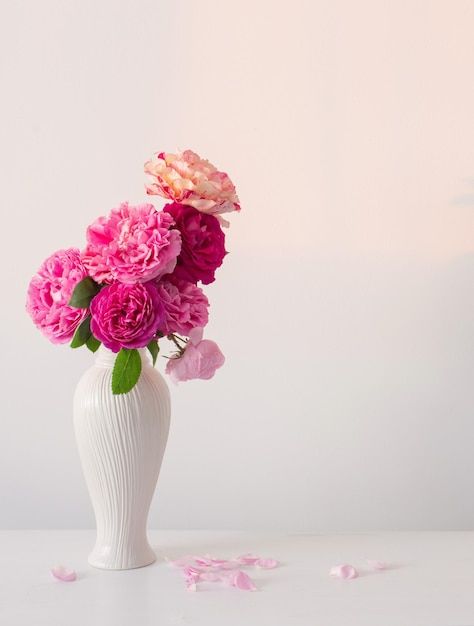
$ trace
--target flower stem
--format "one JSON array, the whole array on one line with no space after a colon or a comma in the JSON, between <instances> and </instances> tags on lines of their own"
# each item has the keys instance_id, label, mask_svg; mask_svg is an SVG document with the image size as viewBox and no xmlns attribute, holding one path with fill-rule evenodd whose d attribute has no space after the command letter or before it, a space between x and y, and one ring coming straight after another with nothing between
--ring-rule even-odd
<instances>
[{"instance_id":1,"label":"flower stem","mask_svg":"<svg viewBox=\"0 0 474 626\"><path fill-rule=\"evenodd\" d=\"M187 341L178 336L172 333L171 333L166 337L170 340L175 344L178 349L179 353L179 357L180 355L181 357L184 352L186 345ZM178 340L182 341L184 344L184 346L179 343Z\"/></svg>"}]
</instances>

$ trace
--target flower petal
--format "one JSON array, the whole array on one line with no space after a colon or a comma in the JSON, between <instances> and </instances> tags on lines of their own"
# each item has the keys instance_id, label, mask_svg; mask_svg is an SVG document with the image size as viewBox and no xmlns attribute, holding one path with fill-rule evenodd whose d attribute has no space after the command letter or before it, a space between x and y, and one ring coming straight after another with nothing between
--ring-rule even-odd
<instances>
[{"instance_id":1,"label":"flower petal","mask_svg":"<svg viewBox=\"0 0 474 626\"><path fill-rule=\"evenodd\" d=\"M52 576L58 580L65 582L74 582L77 578L76 572L61 565L58 565L50 569Z\"/></svg>"},{"instance_id":2,"label":"flower petal","mask_svg":"<svg viewBox=\"0 0 474 626\"><path fill-rule=\"evenodd\" d=\"M253 555L249 553L250 554L245 554L240 556L235 560L242 565L255 565L260 559L260 557Z\"/></svg>"},{"instance_id":3,"label":"flower petal","mask_svg":"<svg viewBox=\"0 0 474 626\"><path fill-rule=\"evenodd\" d=\"M332 567L329 572L330 576L336 577L342 579L353 579L357 577L358 573L356 569L351 565L347 564L341 564Z\"/></svg>"},{"instance_id":4,"label":"flower petal","mask_svg":"<svg viewBox=\"0 0 474 626\"><path fill-rule=\"evenodd\" d=\"M249 591L253 591L257 589L250 577L243 571L239 570L235 575L232 582L233 586L239 589Z\"/></svg>"},{"instance_id":5,"label":"flower petal","mask_svg":"<svg viewBox=\"0 0 474 626\"><path fill-rule=\"evenodd\" d=\"M279 562L277 560L270 558L259 558L255 563L256 566L263 569L271 569L279 566Z\"/></svg>"}]
</instances>

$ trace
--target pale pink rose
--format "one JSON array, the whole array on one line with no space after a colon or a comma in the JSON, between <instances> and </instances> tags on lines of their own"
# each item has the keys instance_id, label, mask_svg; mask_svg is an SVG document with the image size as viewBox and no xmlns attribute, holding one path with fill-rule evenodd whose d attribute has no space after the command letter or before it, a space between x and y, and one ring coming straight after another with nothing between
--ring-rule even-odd
<instances>
[{"instance_id":1,"label":"pale pink rose","mask_svg":"<svg viewBox=\"0 0 474 626\"><path fill-rule=\"evenodd\" d=\"M71 340L76 329L89 313L88 309L84 309L68 306L74 287L87 276L87 272L81 261L79 249L71 248L64 250L59 250L46 259L30 282L28 289L26 308L34 323L49 340L54 343L65 343Z\"/></svg>"},{"instance_id":2,"label":"pale pink rose","mask_svg":"<svg viewBox=\"0 0 474 626\"><path fill-rule=\"evenodd\" d=\"M189 332L190 337L185 349L184 353L181 357L169 359L166 368L166 372L171 378L176 383L194 379L202 379L206 380L212 378L218 368L224 364L225 358L216 343L210 340L202 340L203 329L198 327Z\"/></svg>"},{"instance_id":3,"label":"pale pink rose","mask_svg":"<svg viewBox=\"0 0 474 626\"><path fill-rule=\"evenodd\" d=\"M190 205L201 212L219 216L224 213L240 210L239 200L234 185L227 174L220 171L208 161L203 159L191 150L187 150L175 154L160 152L145 164L145 171L151 182L146 186L147 194L152 195L158 195L182 204ZM220 218L221 222L227 225L226 221Z\"/></svg>"},{"instance_id":4,"label":"pale pink rose","mask_svg":"<svg viewBox=\"0 0 474 626\"><path fill-rule=\"evenodd\" d=\"M181 249L181 237L179 231L171 228L175 222L168 212L157 211L153 205L147 204L132 206L125 202L119 208L113 209L107 217L99 217L87 230L87 246L82 255L83 262L91 276L99 283L112 283L117 281L130 284L145 282L171 272L175 268L177 257Z\"/></svg>"},{"instance_id":5,"label":"pale pink rose","mask_svg":"<svg viewBox=\"0 0 474 626\"><path fill-rule=\"evenodd\" d=\"M204 327L208 321L208 314L209 302L206 296L201 289L192 283L180 280L167 280L164 278L157 285L160 298L165 311L165 320L160 329L165 335L172 333L178 333L187 336L193 328L200 327Z\"/></svg>"}]
</instances>

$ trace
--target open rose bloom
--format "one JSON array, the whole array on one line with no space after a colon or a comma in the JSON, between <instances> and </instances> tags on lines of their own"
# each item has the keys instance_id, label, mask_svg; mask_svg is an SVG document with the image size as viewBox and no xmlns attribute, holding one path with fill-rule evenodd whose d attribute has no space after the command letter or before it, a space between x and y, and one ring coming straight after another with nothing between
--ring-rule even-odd
<instances>
[{"instance_id":1,"label":"open rose bloom","mask_svg":"<svg viewBox=\"0 0 474 626\"><path fill-rule=\"evenodd\" d=\"M208 322L210 304L201 286L213 283L226 255L224 227L229 224L221 215L240 210L240 203L234 186L228 175L191 150L175 153L158 152L144 167L149 182L145 188L148 195L162 196L167 202L160 210L150 203L135 205L124 202L87 226L84 249L73 248L57 251L45 260L29 284L26 308L34 323L52 343L70 343L73 348L84 346L95 352L101 344L114 353L135 353L140 348L148 348L155 361L163 340L170 346L166 370L174 382L196 379L209 379L224 362L224 356L215 342L203 337L203 330ZM123 358L116 361L116 368L132 359ZM130 391L113 388L114 394Z\"/></svg>"},{"instance_id":2,"label":"open rose bloom","mask_svg":"<svg viewBox=\"0 0 474 626\"><path fill-rule=\"evenodd\" d=\"M224 172L220 171L211 163L190 150L174 154L161 152L156 154L152 159L145 164L145 171L149 177L149 183L146 188L149 195L158 195L176 202L193 207L200 212L219 216L224 213L235 211L240 211L240 203L234 186L228 175ZM226 226L229 223L220 218Z\"/></svg>"}]
</instances>

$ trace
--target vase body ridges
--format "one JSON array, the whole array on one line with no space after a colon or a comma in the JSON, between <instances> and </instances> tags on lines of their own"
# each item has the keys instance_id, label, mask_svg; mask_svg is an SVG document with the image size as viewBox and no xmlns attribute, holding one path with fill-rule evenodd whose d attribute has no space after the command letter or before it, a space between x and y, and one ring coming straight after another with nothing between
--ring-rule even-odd
<instances>
[{"instance_id":1,"label":"vase body ridges","mask_svg":"<svg viewBox=\"0 0 474 626\"><path fill-rule=\"evenodd\" d=\"M137 385L127 394L113 395L111 389L111 379L115 355L101 347L94 365L84 375L77 386L74 398L74 425L81 462L96 518L97 530L96 544L89 558L89 564L106 569L129 569L151 564L155 559L155 555L148 542L146 529L149 509L156 485L168 436L170 420L170 401L168 388L162 376L152 366L144 351L140 351L142 360L142 371Z\"/></svg>"}]
</instances>

